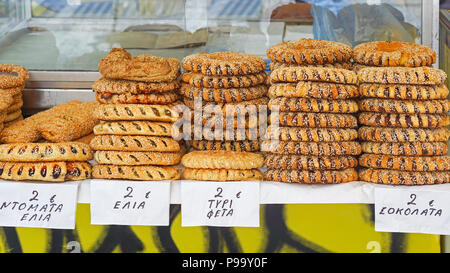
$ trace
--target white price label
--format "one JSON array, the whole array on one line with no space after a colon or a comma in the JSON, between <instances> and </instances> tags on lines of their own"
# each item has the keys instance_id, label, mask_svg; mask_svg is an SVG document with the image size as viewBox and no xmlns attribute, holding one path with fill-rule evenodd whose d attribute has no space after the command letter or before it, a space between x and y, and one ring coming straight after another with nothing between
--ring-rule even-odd
<instances>
[{"instance_id":1,"label":"white price label","mask_svg":"<svg viewBox=\"0 0 450 273\"><path fill-rule=\"evenodd\" d=\"M256 181L240 182L213 182L191 181L181 181L181 200L182 226L222 226L227 227L231 226L252 227L259 227L260 189L260 182Z\"/></svg>"},{"instance_id":2,"label":"white price label","mask_svg":"<svg viewBox=\"0 0 450 273\"><path fill-rule=\"evenodd\" d=\"M382 188L375 188L375 231L392 232L419 233L423 233L445 235L450 235L450 192L419 190L391 189Z\"/></svg>"},{"instance_id":3,"label":"white price label","mask_svg":"<svg viewBox=\"0 0 450 273\"><path fill-rule=\"evenodd\" d=\"M90 196L91 224L100 225L107 225L111 224L122 225L136 225L165 226L169 226L170 194L170 181L125 181L103 180L91 180L91 186Z\"/></svg>"},{"instance_id":4,"label":"white price label","mask_svg":"<svg viewBox=\"0 0 450 273\"><path fill-rule=\"evenodd\" d=\"M75 229L75 224L76 206L77 202L78 182L54 183L34 183L22 182L0 181L0 226L30 227L34 227L58 229Z\"/></svg>"}]
</instances>

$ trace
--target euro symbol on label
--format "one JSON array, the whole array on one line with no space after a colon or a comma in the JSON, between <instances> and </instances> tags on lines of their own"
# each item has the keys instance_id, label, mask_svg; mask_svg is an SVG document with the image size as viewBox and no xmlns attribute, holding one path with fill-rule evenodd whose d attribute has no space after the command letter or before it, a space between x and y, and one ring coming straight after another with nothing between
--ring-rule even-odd
<instances>
[{"instance_id":1,"label":"euro symbol on label","mask_svg":"<svg viewBox=\"0 0 450 273\"><path fill-rule=\"evenodd\" d=\"M236 195L237 199L238 197L239 199L242 192L241 191L237 193Z\"/></svg>"},{"instance_id":2,"label":"euro symbol on label","mask_svg":"<svg viewBox=\"0 0 450 273\"><path fill-rule=\"evenodd\" d=\"M429 205L431 208L434 204L433 205L434 201L435 200L431 200L430 202L429 200Z\"/></svg>"},{"instance_id":3,"label":"euro symbol on label","mask_svg":"<svg viewBox=\"0 0 450 273\"><path fill-rule=\"evenodd\" d=\"M149 191L145 194L145 198L148 199L149 197L149 193L150 195L151 191Z\"/></svg>"}]
</instances>

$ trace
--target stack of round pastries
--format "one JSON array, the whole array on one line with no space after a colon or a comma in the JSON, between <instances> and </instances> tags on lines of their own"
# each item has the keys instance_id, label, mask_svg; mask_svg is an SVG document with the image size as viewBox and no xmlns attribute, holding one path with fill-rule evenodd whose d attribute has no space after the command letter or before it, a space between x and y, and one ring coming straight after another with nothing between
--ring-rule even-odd
<instances>
[{"instance_id":1,"label":"stack of round pastries","mask_svg":"<svg viewBox=\"0 0 450 273\"><path fill-rule=\"evenodd\" d=\"M183 156L182 163L185 168L183 174L183 178L189 180L214 181L247 181L262 180L262 173L258 168L262 167L264 160L262 155L258 153L247 152L225 151L193 151Z\"/></svg>"},{"instance_id":2,"label":"stack of round pastries","mask_svg":"<svg viewBox=\"0 0 450 273\"><path fill-rule=\"evenodd\" d=\"M93 177L110 179L147 180L159 180L180 179L180 174L175 165L180 162L184 146L172 138L172 125L180 117L174 109L174 104L178 98L177 90L179 86L177 79L179 75L179 63L177 59L171 58L165 58L144 54L132 58L128 52L122 49L112 49L106 57L99 62L99 71L103 77L96 81L93 87L97 100L101 103L96 112L96 117L102 122L93 128L95 136L90 143L91 148L95 151L94 158L98 164L93 167Z\"/></svg>"},{"instance_id":3,"label":"stack of round pastries","mask_svg":"<svg viewBox=\"0 0 450 273\"><path fill-rule=\"evenodd\" d=\"M22 93L25 86L25 84L29 77L29 73L26 68L18 65L6 64L0 64L0 73L6 73L0 75L0 131L5 127L7 127L14 123L23 119L23 117L21 109L23 105Z\"/></svg>"},{"instance_id":4,"label":"stack of round pastries","mask_svg":"<svg viewBox=\"0 0 450 273\"><path fill-rule=\"evenodd\" d=\"M359 103L360 112L358 121L363 125L359 130L359 137L362 142L362 155L359 163L363 168L359 175L361 180L374 183L412 185L450 183L450 158L447 154L447 141L449 137L449 130L444 127L450 124L449 112L448 90L444 83L447 77L444 71L430 67L436 60L436 53L431 49L422 45L400 42L371 42L359 45L354 49L355 59L359 66L358 71L361 99Z\"/></svg>"},{"instance_id":5,"label":"stack of round pastries","mask_svg":"<svg viewBox=\"0 0 450 273\"><path fill-rule=\"evenodd\" d=\"M358 163L356 156L360 154L361 150L360 144L356 141L358 136L356 116L351 115L358 111L357 103L354 99L359 96L356 73L345 68L350 61L352 54L351 47L339 43L306 39L302 39L294 42L287 42L276 45L268 50L267 55L276 65L271 73L269 80L271 85L269 89L269 109L271 110L270 125L267 130L267 138L262 145L262 150L268 153L265 160L265 166L269 169L264 173L265 180L292 183L338 183L349 182L357 180L357 173L355 169Z\"/></svg>"},{"instance_id":6,"label":"stack of round pastries","mask_svg":"<svg viewBox=\"0 0 450 273\"><path fill-rule=\"evenodd\" d=\"M255 152L260 150L259 140L261 136L261 125L266 125L267 115L262 114L258 115L261 106L266 110L268 100L266 96L267 92L265 68L266 64L262 58L249 54L234 52L218 52L214 53L198 53L183 58L182 65L186 72L182 74L180 92L184 99L185 105L192 110L190 117L184 119L191 121L190 146L197 150L221 150L251 152Z\"/></svg>"},{"instance_id":7,"label":"stack of round pastries","mask_svg":"<svg viewBox=\"0 0 450 273\"><path fill-rule=\"evenodd\" d=\"M93 158L92 152L88 145L81 143L69 142L63 143L32 143L6 144L0 145L0 179L24 181L29 180L37 181L60 182L89 179L91 176L91 165L87 162Z\"/></svg>"}]
</instances>

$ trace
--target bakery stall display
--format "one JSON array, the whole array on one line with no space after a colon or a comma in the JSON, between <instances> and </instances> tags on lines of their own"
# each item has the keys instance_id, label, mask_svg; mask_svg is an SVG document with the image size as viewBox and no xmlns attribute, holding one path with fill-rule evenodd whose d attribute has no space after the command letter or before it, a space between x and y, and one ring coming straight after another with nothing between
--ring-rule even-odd
<instances>
[{"instance_id":1,"label":"bakery stall display","mask_svg":"<svg viewBox=\"0 0 450 273\"><path fill-rule=\"evenodd\" d=\"M268 102L265 70L266 64L262 58L250 54L234 52L217 52L215 53L199 53L187 56L182 60L182 65L185 70L181 77L181 85L180 92L186 106L192 110L190 120L192 126L189 138L191 147L196 150L206 150L215 151L222 150L248 152L256 152L260 150L259 141L261 137L261 126L266 125L267 115L258 115L258 110L262 107L266 107Z\"/></svg>"},{"instance_id":2,"label":"bakery stall display","mask_svg":"<svg viewBox=\"0 0 450 273\"><path fill-rule=\"evenodd\" d=\"M5 143L25 143L42 141L47 142L67 142L72 141L90 134L98 121L94 116L94 110L98 107L98 102L85 102L74 100L51 108L14 123L6 127L0 134L0 142Z\"/></svg>"},{"instance_id":3,"label":"bakery stall display","mask_svg":"<svg viewBox=\"0 0 450 273\"><path fill-rule=\"evenodd\" d=\"M0 133L3 128L7 127L14 123L23 119L22 111L21 110L23 103L22 93L26 82L29 78L29 72L25 67L11 64L0 64Z\"/></svg>"},{"instance_id":4,"label":"bakery stall display","mask_svg":"<svg viewBox=\"0 0 450 273\"><path fill-rule=\"evenodd\" d=\"M26 181L61 182L82 180L91 178L91 166L88 161L93 158L93 154L88 145L74 142L65 142L61 143L26 143L4 144L0 145L0 178L5 180Z\"/></svg>"},{"instance_id":5,"label":"bakery stall display","mask_svg":"<svg viewBox=\"0 0 450 273\"><path fill-rule=\"evenodd\" d=\"M267 129L267 139L262 144L262 150L267 153L264 166L268 169L264 175L265 180L290 183L322 183L326 184L350 182L358 179L356 168L358 164L357 156L361 153L361 148L358 142L357 119L354 115L358 110L358 105L356 100L359 96L356 73L345 68L351 68L350 59L352 55L352 50L349 46L334 42L306 39L301 39L297 41L278 44L268 49L267 54L272 61L271 66L272 71L269 78L270 85L269 92L270 125Z\"/></svg>"},{"instance_id":6,"label":"bakery stall display","mask_svg":"<svg viewBox=\"0 0 450 273\"><path fill-rule=\"evenodd\" d=\"M359 89L361 94L359 121L361 125L359 133L363 153L359 160L360 165L364 167L360 172L360 179L367 182L385 184L416 185L449 183L450 179L450 158L447 154L447 143L449 136L449 130L445 127L450 124L448 95L449 91L444 83L447 75L441 70L430 67L436 60L436 53L431 49L422 45L400 42L371 42L355 47L355 60L358 64Z\"/></svg>"},{"instance_id":7,"label":"bakery stall display","mask_svg":"<svg viewBox=\"0 0 450 273\"><path fill-rule=\"evenodd\" d=\"M100 105L95 109L95 115L101 122L93 128L94 137L90 141L91 148L95 151L94 158L98 164L93 167L93 177L104 179L159 180L180 179L180 174L176 166L180 162L184 149L184 143L172 139L172 124L179 119L179 115L173 108L179 98L178 91L180 85L177 79L180 69L178 60L171 58L165 58L144 54L133 57L124 49L114 48L99 62L99 71L103 76L93 84L93 90Z\"/></svg>"},{"instance_id":8,"label":"bakery stall display","mask_svg":"<svg viewBox=\"0 0 450 273\"><path fill-rule=\"evenodd\" d=\"M185 169L183 173L183 179L189 180L208 181L249 181L262 180L262 173L258 168L262 167L264 160L262 155L258 153L245 152L227 151L220 150L222 151L193 151L184 155L181 162Z\"/></svg>"}]
</instances>

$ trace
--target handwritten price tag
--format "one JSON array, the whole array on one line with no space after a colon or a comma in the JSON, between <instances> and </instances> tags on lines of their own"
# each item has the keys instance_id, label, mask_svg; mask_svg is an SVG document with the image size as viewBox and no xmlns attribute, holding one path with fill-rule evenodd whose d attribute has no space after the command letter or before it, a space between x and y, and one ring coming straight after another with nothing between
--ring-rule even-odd
<instances>
[{"instance_id":1,"label":"handwritten price tag","mask_svg":"<svg viewBox=\"0 0 450 273\"><path fill-rule=\"evenodd\" d=\"M260 182L211 182L189 181L181 181L181 188L182 226L228 226L259 227L259 210L260 188Z\"/></svg>"},{"instance_id":2,"label":"handwritten price tag","mask_svg":"<svg viewBox=\"0 0 450 273\"><path fill-rule=\"evenodd\" d=\"M140 182L132 181L92 180L90 193L91 199L91 224L104 225L112 224L123 225L141 225L164 226L169 225L170 193L170 181L164 181Z\"/></svg>"},{"instance_id":3,"label":"handwritten price tag","mask_svg":"<svg viewBox=\"0 0 450 273\"><path fill-rule=\"evenodd\" d=\"M437 191L392 189L380 188L375 188L375 231L392 232L423 233L445 235L450 235L450 193Z\"/></svg>"},{"instance_id":4,"label":"handwritten price tag","mask_svg":"<svg viewBox=\"0 0 450 273\"><path fill-rule=\"evenodd\" d=\"M78 182L70 182L58 184L52 183L32 183L18 182L0 181L0 226L31 227L36 227L58 229L75 229L75 224L76 206L77 200Z\"/></svg>"}]
</instances>

